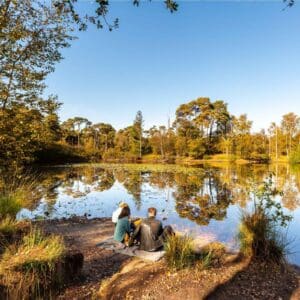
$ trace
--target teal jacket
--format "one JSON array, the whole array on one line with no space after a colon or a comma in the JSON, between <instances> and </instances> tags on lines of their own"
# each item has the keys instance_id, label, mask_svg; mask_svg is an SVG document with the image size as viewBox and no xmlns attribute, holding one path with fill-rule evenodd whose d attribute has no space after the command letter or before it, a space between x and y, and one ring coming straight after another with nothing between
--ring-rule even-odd
<instances>
[{"instance_id":1,"label":"teal jacket","mask_svg":"<svg viewBox=\"0 0 300 300\"><path fill-rule=\"evenodd\" d=\"M124 217L120 219L118 219L115 229L114 234L114 239L117 241L122 242L124 239L126 233L130 233L130 223L128 217Z\"/></svg>"}]
</instances>

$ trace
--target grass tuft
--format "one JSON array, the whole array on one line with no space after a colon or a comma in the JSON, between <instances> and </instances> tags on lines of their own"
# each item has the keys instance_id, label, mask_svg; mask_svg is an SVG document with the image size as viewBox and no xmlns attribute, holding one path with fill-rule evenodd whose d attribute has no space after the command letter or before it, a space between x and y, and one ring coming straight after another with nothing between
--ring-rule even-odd
<instances>
[{"instance_id":1,"label":"grass tuft","mask_svg":"<svg viewBox=\"0 0 300 300\"><path fill-rule=\"evenodd\" d=\"M179 235L178 234L169 236L165 244L165 257L167 264L170 269L175 269L177 270L192 266L196 259L196 255L194 251L193 239L186 235Z\"/></svg>"},{"instance_id":2,"label":"grass tuft","mask_svg":"<svg viewBox=\"0 0 300 300\"><path fill-rule=\"evenodd\" d=\"M7 292L10 297L18 297L23 296L20 298L32 297L37 298L48 292L53 284L58 284L60 280L57 270L58 263L62 260L65 250L64 244L61 237L57 236L44 236L40 230L34 229L27 235L25 236L20 244L14 244L8 247L5 251L0 262L0 275L2 283L7 288Z\"/></svg>"},{"instance_id":3,"label":"grass tuft","mask_svg":"<svg viewBox=\"0 0 300 300\"><path fill-rule=\"evenodd\" d=\"M253 213L245 213L242 217L242 221L239 227L238 237L240 244L240 249L243 254L247 256L251 256L252 258L279 263L284 262L287 251L288 244L285 239L283 234L278 230L276 226L263 211L257 211Z\"/></svg>"},{"instance_id":4,"label":"grass tuft","mask_svg":"<svg viewBox=\"0 0 300 300\"><path fill-rule=\"evenodd\" d=\"M9 216L8 216L4 218L0 221L0 235L4 235L4 236L13 234L17 229L17 226L18 222L14 219Z\"/></svg>"}]
</instances>

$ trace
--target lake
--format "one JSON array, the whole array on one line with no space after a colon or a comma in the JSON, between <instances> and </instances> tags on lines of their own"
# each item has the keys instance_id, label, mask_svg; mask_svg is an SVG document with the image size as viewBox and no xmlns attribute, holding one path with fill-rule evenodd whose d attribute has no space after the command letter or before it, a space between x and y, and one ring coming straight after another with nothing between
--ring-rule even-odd
<instances>
[{"instance_id":1,"label":"lake","mask_svg":"<svg viewBox=\"0 0 300 300\"><path fill-rule=\"evenodd\" d=\"M131 209L132 216L142 217L146 216L147 208L153 206L158 209L158 218L162 220L164 224L170 224L177 230L211 241L216 240L226 243L232 250L237 248L236 236L239 222L243 209L251 209L252 200L251 189L253 183L260 183L272 172L274 184L279 191L284 193L280 196L276 196L284 207L286 212L294 216L287 232L288 238L291 242L289 260L293 263L300 265L300 169L287 164L257 165L219 164L200 165L196 167L187 167L175 165L155 165L88 164L82 165L47 167L39 169L36 189L40 195L38 200L19 211L18 218L40 219L69 218L73 216L84 216L88 218L110 217L120 201L124 201L128 203Z\"/></svg>"}]
</instances>

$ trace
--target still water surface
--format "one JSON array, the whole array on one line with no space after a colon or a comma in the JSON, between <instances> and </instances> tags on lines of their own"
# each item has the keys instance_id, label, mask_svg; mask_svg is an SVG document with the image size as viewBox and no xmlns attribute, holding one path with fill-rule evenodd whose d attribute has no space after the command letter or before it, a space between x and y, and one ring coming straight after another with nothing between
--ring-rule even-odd
<instances>
[{"instance_id":1,"label":"still water surface","mask_svg":"<svg viewBox=\"0 0 300 300\"><path fill-rule=\"evenodd\" d=\"M103 217L110 217L113 211L121 200L129 204L133 216L146 216L147 207L154 206L158 209L158 218L162 220L164 224L170 224L178 230L209 240L217 240L225 243L232 248L237 248L236 234L242 209L249 209L251 205L251 187L253 183L261 183L271 172L277 189L283 192L283 196L276 196L287 212L293 216L293 220L290 224L288 230L288 238L291 242L289 260L293 263L300 264L300 169L286 164L278 165L203 165L191 168L185 168L172 165L168 166L150 165L101 165L79 165L44 168L40 170L40 179L37 185L41 195L40 199L30 207L24 208L18 213L18 218L28 218L32 219L47 218L68 218L74 216L84 216L88 218Z\"/></svg>"}]
</instances>

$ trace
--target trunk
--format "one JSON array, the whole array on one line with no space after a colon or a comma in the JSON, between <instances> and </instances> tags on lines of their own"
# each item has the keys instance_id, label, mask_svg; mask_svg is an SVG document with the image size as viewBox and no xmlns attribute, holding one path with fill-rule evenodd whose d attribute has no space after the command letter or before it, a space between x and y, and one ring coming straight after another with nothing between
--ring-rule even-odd
<instances>
[{"instance_id":1,"label":"trunk","mask_svg":"<svg viewBox=\"0 0 300 300\"><path fill-rule=\"evenodd\" d=\"M140 132L140 138L139 145L140 143L139 148L139 157L142 158L142 135Z\"/></svg>"},{"instance_id":2,"label":"trunk","mask_svg":"<svg viewBox=\"0 0 300 300\"><path fill-rule=\"evenodd\" d=\"M278 131L276 127L276 160L278 160Z\"/></svg>"},{"instance_id":3,"label":"trunk","mask_svg":"<svg viewBox=\"0 0 300 300\"><path fill-rule=\"evenodd\" d=\"M164 154L163 143L163 139L161 134L160 137L160 146L161 154L162 158L164 158Z\"/></svg>"},{"instance_id":4,"label":"trunk","mask_svg":"<svg viewBox=\"0 0 300 300\"><path fill-rule=\"evenodd\" d=\"M286 135L286 155L289 156L288 142L288 135Z\"/></svg>"},{"instance_id":5,"label":"trunk","mask_svg":"<svg viewBox=\"0 0 300 300\"><path fill-rule=\"evenodd\" d=\"M292 141L292 134L290 130L289 139L289 153L291 153Z\"/></svg>"}]
</instances>

